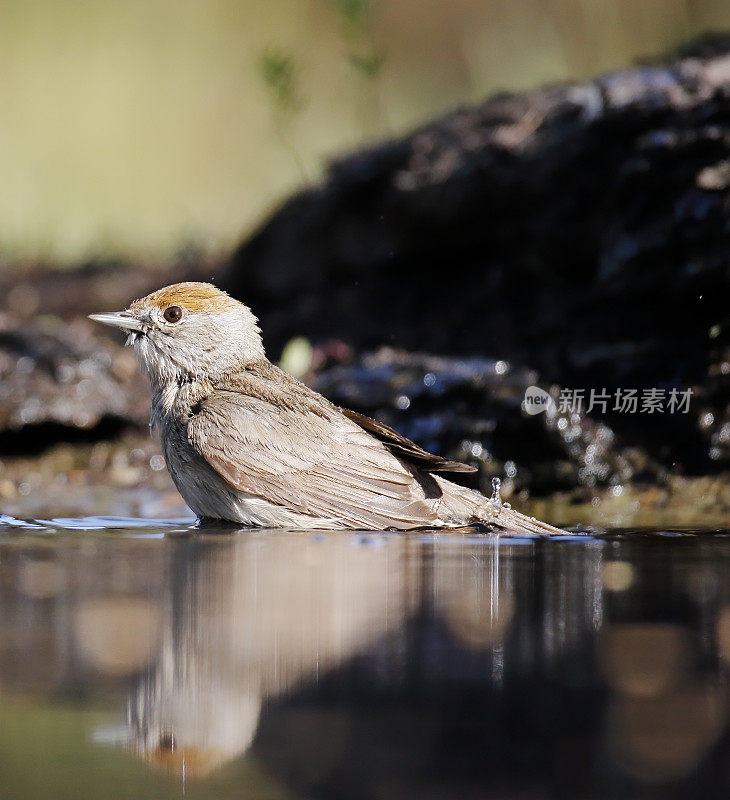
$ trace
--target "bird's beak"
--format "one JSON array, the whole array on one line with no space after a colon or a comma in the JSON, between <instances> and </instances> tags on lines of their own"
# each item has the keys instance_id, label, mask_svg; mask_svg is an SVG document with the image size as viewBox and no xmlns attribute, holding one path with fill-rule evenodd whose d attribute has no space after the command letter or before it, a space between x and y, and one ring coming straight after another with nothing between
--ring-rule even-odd
<instances>
[{"instance_id":1,"label":"bird's beak","mask_svg":"<svg viewBox=\"0 0 730 800\"><path fill-rule=\"evenodd\" d=\"M120 312L109 312L89 315L89 318L100 323L130 331L143 331L143 326L141 321L126 311Z\"/></svg>"}]
</instances>

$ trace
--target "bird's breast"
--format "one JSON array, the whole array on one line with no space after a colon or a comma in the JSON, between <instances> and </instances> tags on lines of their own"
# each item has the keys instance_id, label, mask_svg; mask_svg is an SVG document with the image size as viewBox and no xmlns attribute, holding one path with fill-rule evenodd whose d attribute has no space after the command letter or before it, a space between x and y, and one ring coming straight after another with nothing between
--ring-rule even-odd
<instances>
[{"instance_id":1,"label":"bird's breast","mask_svg":"<svg viewBox=\"0 0 730 800\"><path fill-rule=\"evenodd\" d=\"M200 406L201 401L210 393L211 387L205 382L191 382L180 385L176 382L168 382L156 389L153 394L152 409L152 421L155 426L161 429L166 426L174 424L185 425L190 418Z\"/></svg>"}]
</instances>

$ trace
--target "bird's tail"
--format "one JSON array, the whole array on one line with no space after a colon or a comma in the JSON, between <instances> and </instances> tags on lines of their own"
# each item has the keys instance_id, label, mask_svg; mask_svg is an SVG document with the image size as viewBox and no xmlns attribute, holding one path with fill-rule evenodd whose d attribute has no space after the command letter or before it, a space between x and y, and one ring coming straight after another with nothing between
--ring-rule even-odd
<instances>
[{"instance_id":1,"label":"bird's tail","mask_svg":"<svg viewBox=\"0 0 730 800\"><path fill-rule=\"evenodd\" d=\"M439 476L434 475L443 492L439 507L439 519L448 524L467 525L477 523L488 525L500 530L511 533L537 535L568 535L565 531L512 509L510 505L502 502L500 495L500 479L493 478L493 493L490 499L480 493L457 485Z\"/></svg>"},{"instance_id":2,"label":"bird's tail","mask_svg":"<svg viewBox=\"0 0 730 800\"><path fill-rule=\"evenodd\" d=\"M568 535L566 531L514 510L508 505L502 504L500 508L495 509L494 518L489 524L509 532L543 535Z\"/></svg>"}]
</instances>

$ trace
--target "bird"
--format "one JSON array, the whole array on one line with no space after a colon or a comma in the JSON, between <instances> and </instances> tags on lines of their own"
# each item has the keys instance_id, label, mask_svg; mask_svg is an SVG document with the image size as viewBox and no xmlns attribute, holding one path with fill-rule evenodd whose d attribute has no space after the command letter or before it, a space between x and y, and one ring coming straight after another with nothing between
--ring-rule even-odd
<instances>
[{"instance_id":1,"label":"bird","mask_svg":"<svg viewBox=\"0 0 730 800\"><path fill-rule=\"evenodd\" d=\"M200 521L225 521L253 527L317 530L347 529L408 531L423 528L451 529L476 525L519 533L552 534L565 532L515 511L500 499L497 480L491 497L453 482L443 475L476 471L472 466L432 454L383 423L333 403L268 360L257 319L249 307L210 283L185 282L169 285L132 302L125 311L91 314L89 319L124 330L152 389L151 425L159 434L166 466L179 493Z\"/></svg>"}]
</instances>

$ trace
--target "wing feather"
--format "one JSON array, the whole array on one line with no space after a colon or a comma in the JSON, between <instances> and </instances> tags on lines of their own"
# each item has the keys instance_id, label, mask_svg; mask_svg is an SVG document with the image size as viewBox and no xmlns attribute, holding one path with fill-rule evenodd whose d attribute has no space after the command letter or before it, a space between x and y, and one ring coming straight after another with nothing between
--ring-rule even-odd
<instances>
[{"instance_id":1,"label":"wing feather","mask_svg":"<svg viewBox=\"0 0 730 800\"><path fill-rule=\"evenodd\" d=\"M341 521L345 524L381 529L389 527L417 527L436 523L437 516L410 468L376 439L332 406L307 410L286 408L261 398L235 392L220 391L198 403L198 409L188 423L187 434L191 445L228 483L238 489L300 513Z\"/></svg>"},{"instance_id":2,"label":"wing feather","mask_svg":"<svg viewBox=\"0 0 730 800\"><path fill-rule=\"evenodd\" d=\"M346 408L341 408L342 413L349 419L384 443L388 449L397 455L403 457L416 464L426 472L449 472L472 473L477 471L475 467L460 462L452 461L428 452L387 425Z\"/></svg>"}]
</instances>

